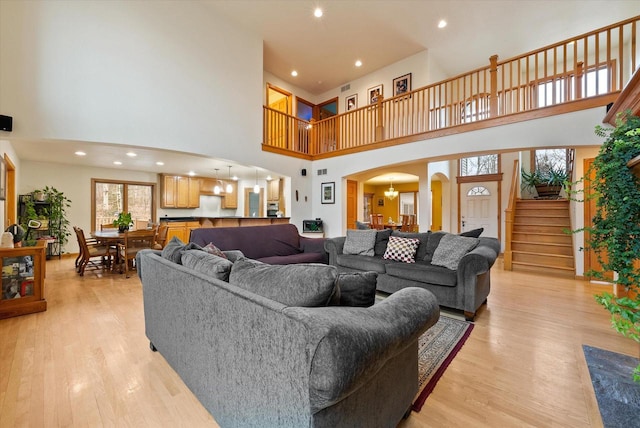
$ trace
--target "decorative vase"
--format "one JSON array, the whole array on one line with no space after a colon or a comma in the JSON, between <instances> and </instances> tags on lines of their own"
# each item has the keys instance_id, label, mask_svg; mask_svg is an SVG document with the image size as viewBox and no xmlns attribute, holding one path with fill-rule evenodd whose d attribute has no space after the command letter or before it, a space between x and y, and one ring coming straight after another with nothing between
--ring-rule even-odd
<instances>
[{"instance_id":1,"label":"decorative vase","mask_svg":"<svg viewBox=\"0 0 640 428\"><path fill-rule=\"evenodd\" d=\"M129 230L129 226L121 225L119 225L118 228L119 232L122 233L123 233Z\"/></svg>"}]
</instances>

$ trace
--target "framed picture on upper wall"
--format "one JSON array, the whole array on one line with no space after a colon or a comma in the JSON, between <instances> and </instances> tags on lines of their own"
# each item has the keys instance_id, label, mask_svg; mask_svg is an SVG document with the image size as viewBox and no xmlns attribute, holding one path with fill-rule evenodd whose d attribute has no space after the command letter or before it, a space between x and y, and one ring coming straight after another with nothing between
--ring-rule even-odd
<instances>
[{"instance_id":1,"label":"framed picture on upper wall","mask_svg":"<svg viewBox=\"0 0 640 428\"><path fill-rule=\"evenodd\" d=\"M381 96L383 96L383 85L381 84L370 88L369 88L367 92L368 96L369 104L376 104Z\"/></svg>"},{"instance_id":2,"label":"framed picture on upper wall","mask_svg":"<svg viewBox=\"0 0 640 428\"><path fill-rule=\"evenodd\" d=\"M393 79L393 95L394 97L411 91L412 81L411 83L412 75L413 74L409 73L407 74Z\"/></svg>"},{"instance_id":3,"label":"framed picture on upper wall","mask_svg":"<svg viewBox=\"0 0 640 428\"><path fill-rule=\"evenodd\" d=\"M4 156L0 156L0 200L5 200L6 196L6 164L4 158Z\"/></svg>"},{"instance_id":4,"label":"framed picture on upper wall","mask_svg":"<svg viewBox=\"0 0 640 428\"><path fill-rule=\"evenodd\" d=\"M347 111L353 110L357 108L357 94L354 94L346 98L345 103L346 112Z\"/></svg>"},{"instance_id":5,"label":"framed picture on upper wall","mask_svg":"<svg viewBox=\"0 0 640 428\"><path fill-rule=\"evenodd\" d=\"M335 182L327 182L321 184L321 204L335 204Z\"/></svg>"}]
</instances>

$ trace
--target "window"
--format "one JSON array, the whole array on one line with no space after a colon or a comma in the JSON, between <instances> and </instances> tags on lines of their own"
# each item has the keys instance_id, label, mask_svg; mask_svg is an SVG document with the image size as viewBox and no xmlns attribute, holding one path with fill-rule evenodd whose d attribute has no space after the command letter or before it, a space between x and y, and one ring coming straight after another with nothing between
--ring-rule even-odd
<instances>
[{"instance_id":1,"label":"window","mask_svg":"<svg viewBox=\"0 0 640 428\"><path fill-rule=\"evenodd\" d=\"M575 80L576 72L571 72L563 75L557 75L537 84L537 107L544 107L558 104L577 99ZM613 66L613 61L611 65L603 64L589 68L582 77L580 90L582 98L591 97L608 93L613 89L613 85L611 81Z\"/></svg>"},{"instance_id":2,"label":"window","mask_svg":"<svg viewBox=\"0 0 640 428\"><path fill-rule=\"evenodd\" d=\"M542 149L540 150L535 150L534 156L535 170L543 172L555 171L562 172L568 172L568 167L571 149Z\"/></svg>"},{"instance_id":3,"label":"window","mask_svg":"<svg viewBox=\"0 0 640 428\"><path fill-rule=\"evenodd\" d=\"M120 182L116 181L92 179L92 188L93 192L91 209L94 230L100 230L102 224L111 224L120 212L131 212L134 225L138 222L145 223L151 221L155 218L155 205L154 200L155 190L155 183Z\"/></svg>"},{"instance_id":4,"label":"window","mask_svg":"<svg viewBox=\"0 0 640 428\"><path fill-rule=\"evenodd\" d=\"M413 214L418 215L417 208L418 192L400 192L399 195L399 214Z\"/></svg>"},{"instance_id":5,"label":"window","mask_svg":"<svg viewBox=\"0 0 640 428\"><path fill-rule=\"evenodd\" d=\"M467 192L467 196L490 196L491 194L490 192L486 187L482 186L476 186L472 188Z\"/></svg>"},{"instance_id":6,"label":"window","mask_svg":"<svg viewBox=\"0 0 640 428\"><path fill-rule=\"evenodd\" d=\"M460 160L460 176L471 176L495 174L498 174L498 154L492 154L490 155L484 155L473 157L464 158Z\"/></svg>"}]
</instances>

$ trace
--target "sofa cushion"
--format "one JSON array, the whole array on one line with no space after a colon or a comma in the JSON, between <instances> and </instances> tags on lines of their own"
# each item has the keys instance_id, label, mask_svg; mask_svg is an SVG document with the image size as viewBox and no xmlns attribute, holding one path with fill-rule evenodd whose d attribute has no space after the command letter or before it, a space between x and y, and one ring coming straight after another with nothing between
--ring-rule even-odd
<instances>
[{"instance_id":1,"label":"sofa cushion","mask_svg":"<svg viewBox=\"0 0 640 428\"><path fill-rule=\"evenodd\" d=\"M374 249L376 237L376 230L361 230L349 229L347 231L345 243L343 249L343 254L350 254L372 256L374 255Z\"/></svg>"},{"instance_id":2,"label":"sofa cushion","mask_svg":"<svg viewBox=\"0 0 640 428\"><path fill-rule=\"evenodd\" d=\"M457 272L440 266L435 266L423 261L418 261L414 264L398 263L394 263L386 265L387 271L387 275L408 280L424 283L445 286L456 286L457 282Z\"/></svg>"},{"instance_id":3,"label":"sofa cushion","mask_svg":"<svg viewBox=\"0 0 640 428\"><path fill-rule=\"evenodd\" d=\"M227 259L199 250L188 250L182 252L181 261L183 266L197 271L209 276L228 282L230 273L233 263Z\"/></svg>"},{"instance_id":4,"label":"sofa cushion","mask_svg":"<svg viewBox=\"0 0 640 428\"><path fill-rule=\"evenodd\" d=\"M383 257L384 259L400 261L406 263L415 263L415 254L420 242L419 239L407 238L403 238L395 236L390 236L386 251Z\"/></svg>"},{"instance_id":5,"label":"sofa cushion","mask_svg":"<svg viewBox=\"0 0 640 428\"><path fill-rule=\"evenodd\" d=\"M202 246L202 250L210 254L227 259L227 256L222 250L217 247L211 242L210 243L203 247Z\"/></svg>"},{"instance_id":6,"label":"sofa cushion","mask_svg":"<svg viewBox=\"0 0 640 428\"><path fill-rule=\"evenodd\" d=\"M161 254L163 258L167 259L175 263L180 264L183 251L195 249L200 250L203 248L198 245L193 243L184 244L178 237L174 236L164 247Z\"/></svg>"},{"instance_id":7,"label":"sofa cushion","mask_svg":"<svg viewBox=\"0 0 640 428\"><path fill-rule=\"evenodd\" d=\"M361 222L356 220L356 229L359 230L369 230L370 228L368 224Z\"/></svg>"},{"instance_id":8,"label":"sofa cushion","mask_svg":"<svg viewBox=\"0 0 640 428\"><path fill-rule=\"evenodd\" d=\"M275 265L281 265L301 263L325 263L324 255L320 253L315 252L303 253L305 252L296 254L284 256L273 256L263 257L258 260L264 263Z\"/></svg>"},{"instance_id":9,"label":"sofa cushion","mask_svg":"<svg viewBox=\"0 0 640 428\"><path fill-rule=\"evenodd\" d=\"M384 230L377 230L375 243L374 250L374 255L379 256L383 256L386 250L388 243L389 237L393 231L390 229L386 229Z\"/></svg>"},{"instance_id":10,"label":"sofa cushion","mask_svg":"<svg viewBox=\"0 0 640 428\"><path fill-rule=\"evenodd\" d=\"M439 244L435 251L431 262L433 265L442 266L452 270L456 270L460 261L464 255L470 251L478 245L479 239L477 238L465 237L451 234L447 234L441 239Z\"/></svg>"},{"instance_id":11,"label":"sofa cushion","mask_svg":"<svg viewBox=\"0 0 640 428\"><path fill-rule=\"evenodd\" d=\"M442 237L448 234L447 232L440 231L434 232L429 234L426 249L426 253L422 260L427 262L431 262L433 255L439 244Z\"/></svg>"},{"instance_id":12,"label":"sofa cushion","mask_svg":"<svg viewBox=\"0 0 640 428\"><path fill-rule=\"evenodd\" d=\"M415 260L423 260L427 253L428 238L431 234L430 232L416 233L395 231L390 235L399 237L406 238L418 239L420 242L415 255Z\"/></svg>"},{"instance_id":13,"label":"sofa cushion","mask_svg":"<svg viewBox=\"0 0 640 428\"><path fill-rule=\"evenodd\" d=\"M270 265L254 260L244 258L236 261L233 265L229 279L229 283L262 296L289 306L300 306L309 307L326 306L334 293L336 287L337 269L333 266L317 264Z\"/></svg>"},{"instance_id":14,"label":"sofa cushion","mask_svg":"<svg viewBox=\"0 0 640 428\"><path fill-rule=\"evenodd\" d=\"M362 307L368 307L373 305L375 301L376 285L378 272L355 272L353 273L339 273L337 280L337 293L339 293L339 306Z\"/></svg>"},{"instance_id":15,"label":"sofa cushion","mask_svg":"<svg viewBox=\"0 0 640 428\"><path fill-rule=\"evenodd\" d=\"M380 273L385 273L385 265L392 262L377 256L373 257L354 255L339 254L337 257L337 265L343 267L365 271L372 271Z\"/></svg>"},{"instance_id":16,"label":"sofa cushion","mask_svg":"<svg viewBox=\"0 0 640 428\"><path fill-rule=\"evenodd\" d=\"M478 238L484 230L484 228L480 227L482 228L479 228L463 232L458 235L460 236L469 237Z\"/></svg>"}]
</instances>

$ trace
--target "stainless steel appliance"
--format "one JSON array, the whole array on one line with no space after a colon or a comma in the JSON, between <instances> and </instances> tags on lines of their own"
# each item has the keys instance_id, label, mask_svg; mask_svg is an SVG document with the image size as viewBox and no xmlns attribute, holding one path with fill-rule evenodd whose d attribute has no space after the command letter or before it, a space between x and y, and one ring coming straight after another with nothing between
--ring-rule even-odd
<instances>
[{"instance_id":1,"label":"stainless steel appliance","mask_svg":"<svg viewBox=\"0 0 640 428\"><path fill-rule=\"evenodd\" d=\"M277 202L269 202L267 205L267 217L277 217L277 213L279 210L279 203Z\"/></svg>"}]
</instances>

